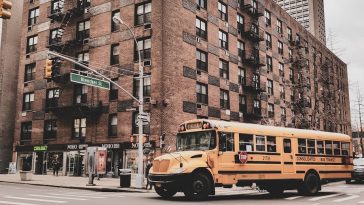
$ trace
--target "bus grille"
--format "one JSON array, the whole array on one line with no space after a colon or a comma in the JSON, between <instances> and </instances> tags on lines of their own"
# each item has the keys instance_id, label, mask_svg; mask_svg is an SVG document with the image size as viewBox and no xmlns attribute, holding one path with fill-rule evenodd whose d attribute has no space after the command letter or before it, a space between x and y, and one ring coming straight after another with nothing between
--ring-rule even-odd
<instances>
[{"instance_id":1,"label":"bus grille","mask_svg":"<svg viewBox=\"0 0 364 205\"><path fill-rule=\"evenodd\" d=\"M165 172L167 171L169 166L170 160L166 160L158 161L160 160L155 160L153 164L153 171L156 172Z\"/></svg>"}]
</instances>

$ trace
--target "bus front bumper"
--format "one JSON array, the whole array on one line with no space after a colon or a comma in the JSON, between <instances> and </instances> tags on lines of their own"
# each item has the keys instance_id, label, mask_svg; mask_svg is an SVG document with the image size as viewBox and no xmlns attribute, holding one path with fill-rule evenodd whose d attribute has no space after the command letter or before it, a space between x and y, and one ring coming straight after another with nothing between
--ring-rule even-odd
<instances>
[{"instance_id":1,"label":"bus front bumper","mask_svg":"<svg viewBox=\"0 0 364 205\"><path fill-rule=\"evenodd\" d=\"M150 174L148 178L151 183L160 184L172 183L176 183L185 181L185 180L189 175L189 173L182 173L180 174Z\"/></svg>"}]
</instances>

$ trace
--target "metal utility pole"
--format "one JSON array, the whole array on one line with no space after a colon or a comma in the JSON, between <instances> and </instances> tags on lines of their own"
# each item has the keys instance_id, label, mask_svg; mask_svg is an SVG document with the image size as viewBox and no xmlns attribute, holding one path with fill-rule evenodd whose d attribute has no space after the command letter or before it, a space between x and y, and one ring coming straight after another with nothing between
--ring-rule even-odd
<instances>
[{"instance_id":1,"label":"metal utility pole","mask_svg":"<svg viewBox=\"0 0 364 205\"><path fill-rule=\"evenodd\" d=\"M361 100L362 100L359 87L358 85L357 92L357 100L359 111L358 109L359 115L359 121L360 131L359 135L360 139L360 144L362 156L364 153L364 148L363 139L362 132L363 134L362 122L361 113L362 115L361 110Z\"/></svg>"}]
</instances>

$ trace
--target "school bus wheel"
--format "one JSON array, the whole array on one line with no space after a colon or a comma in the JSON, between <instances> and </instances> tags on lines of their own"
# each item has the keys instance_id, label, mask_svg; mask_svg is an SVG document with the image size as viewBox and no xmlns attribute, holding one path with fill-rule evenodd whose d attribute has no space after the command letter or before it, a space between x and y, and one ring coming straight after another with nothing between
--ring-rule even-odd
<instances>
[{"instance_id":1,"label":"school bus wheel","mask_svg":"<svg viewBox=\"0 0 364 205\"><path fill-rule=\"evenodd\" d=\"M194 173L191 178L192 179L188 181L183 188L183 191L185 195L188 199L197 200L202 200L208 197L208 196L211 192L212 187L212 183L208 176L205 175L207 174L201 173Z\"/></svg>"},{"instance_id":2,"label":"school bus wheel","mask_svg":"<svg viewBox=\"0 0 364 205\"><path fill-rule=\"evenodd\" d=\"M314 195L318 193L321 188L320 179L317 173L315 172L308 172L305 177L303 182L301 186L298 187L298 190L300 194L307 195Z\"/></svg>"},{"instance_id":3,"label":"school bus wheel","mask_svg":"<svg viewBox=\"0 0 364 205\"><path fill-rule=\"evenodd\" d=\"M177 188L174 185L170 184L163 184L160 186L154 186L155 188L156 193L160 196L164 198L170 198L174 196L177 192Z\"/></svg>"}]
</instances>

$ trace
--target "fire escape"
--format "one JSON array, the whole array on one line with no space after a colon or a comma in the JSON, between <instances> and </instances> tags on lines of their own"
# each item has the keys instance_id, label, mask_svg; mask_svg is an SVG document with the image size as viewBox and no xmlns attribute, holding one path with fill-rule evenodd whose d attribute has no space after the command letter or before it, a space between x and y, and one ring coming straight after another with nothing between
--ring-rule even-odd
<instances>
[{"instance_id":1,"label":"fire escape","mask_svg":"<svg viewBox=\"0 0 364 205\"><path fill-rule=\"evenodd\" d=\"M86 19L89 16L88 11L90 4L90 0L73 0L69 1L61 0L53 0L47 10L48 19L51 19L51 27L48 46L49 50L54 51L69 56L75 56L77 51L88 50L88 39L89 33L77 31L76 35L73 34L76 20ZM82 72L82 68L76 67L73 69L69 69L72 65L57 58L53 58L52 79L48 79L53 83L53 87L58 91L57 98L47 99L46 106L46 111L50 111L58 117L62 118L71 116L72 118L81 117L89 117L92 119L96 119L101 115L102 105L100 101L94 102L92 94L90 100L87 99L87 94L83 95L84 90L81 90L79 94L77 90L79 84L70 84L70 72L74 72L72 70L78 70ZM72 101L69 96L61 96L66 94L65 90L71 88L69 87L75 88L73 96L74 100ZM84 64L88 62L80 62Z\"/></svg>"},{"instance_id":2,"label":"fire escape","mask_svg":"<svg viewBox=\"0 0 364 205\"><path fill-rule=\"evenodd\" d=\"M248 2L245 1L240 3L239 10L243 13L247 14L250 18L250 22L244 24L240 30L239 28L239 37L245 40L245 42L250 42L249 44L250 50L244 49L239 56L241 65L251 68L253 73L252 78L242 85L242 89L244 93L249 93L251 98L252 106L248 106L246 113L243 113L244 121L251 121L253 122L262 119L261 98L261 93L266 92L266 84L260 81L260 67L265 66L265 58L260 54L259 47L259 43L264 40L262 31L259 26L259 17L263 16L263 5L258 4L257 0L253 0Z\"/></svg>"}]
</instances>

